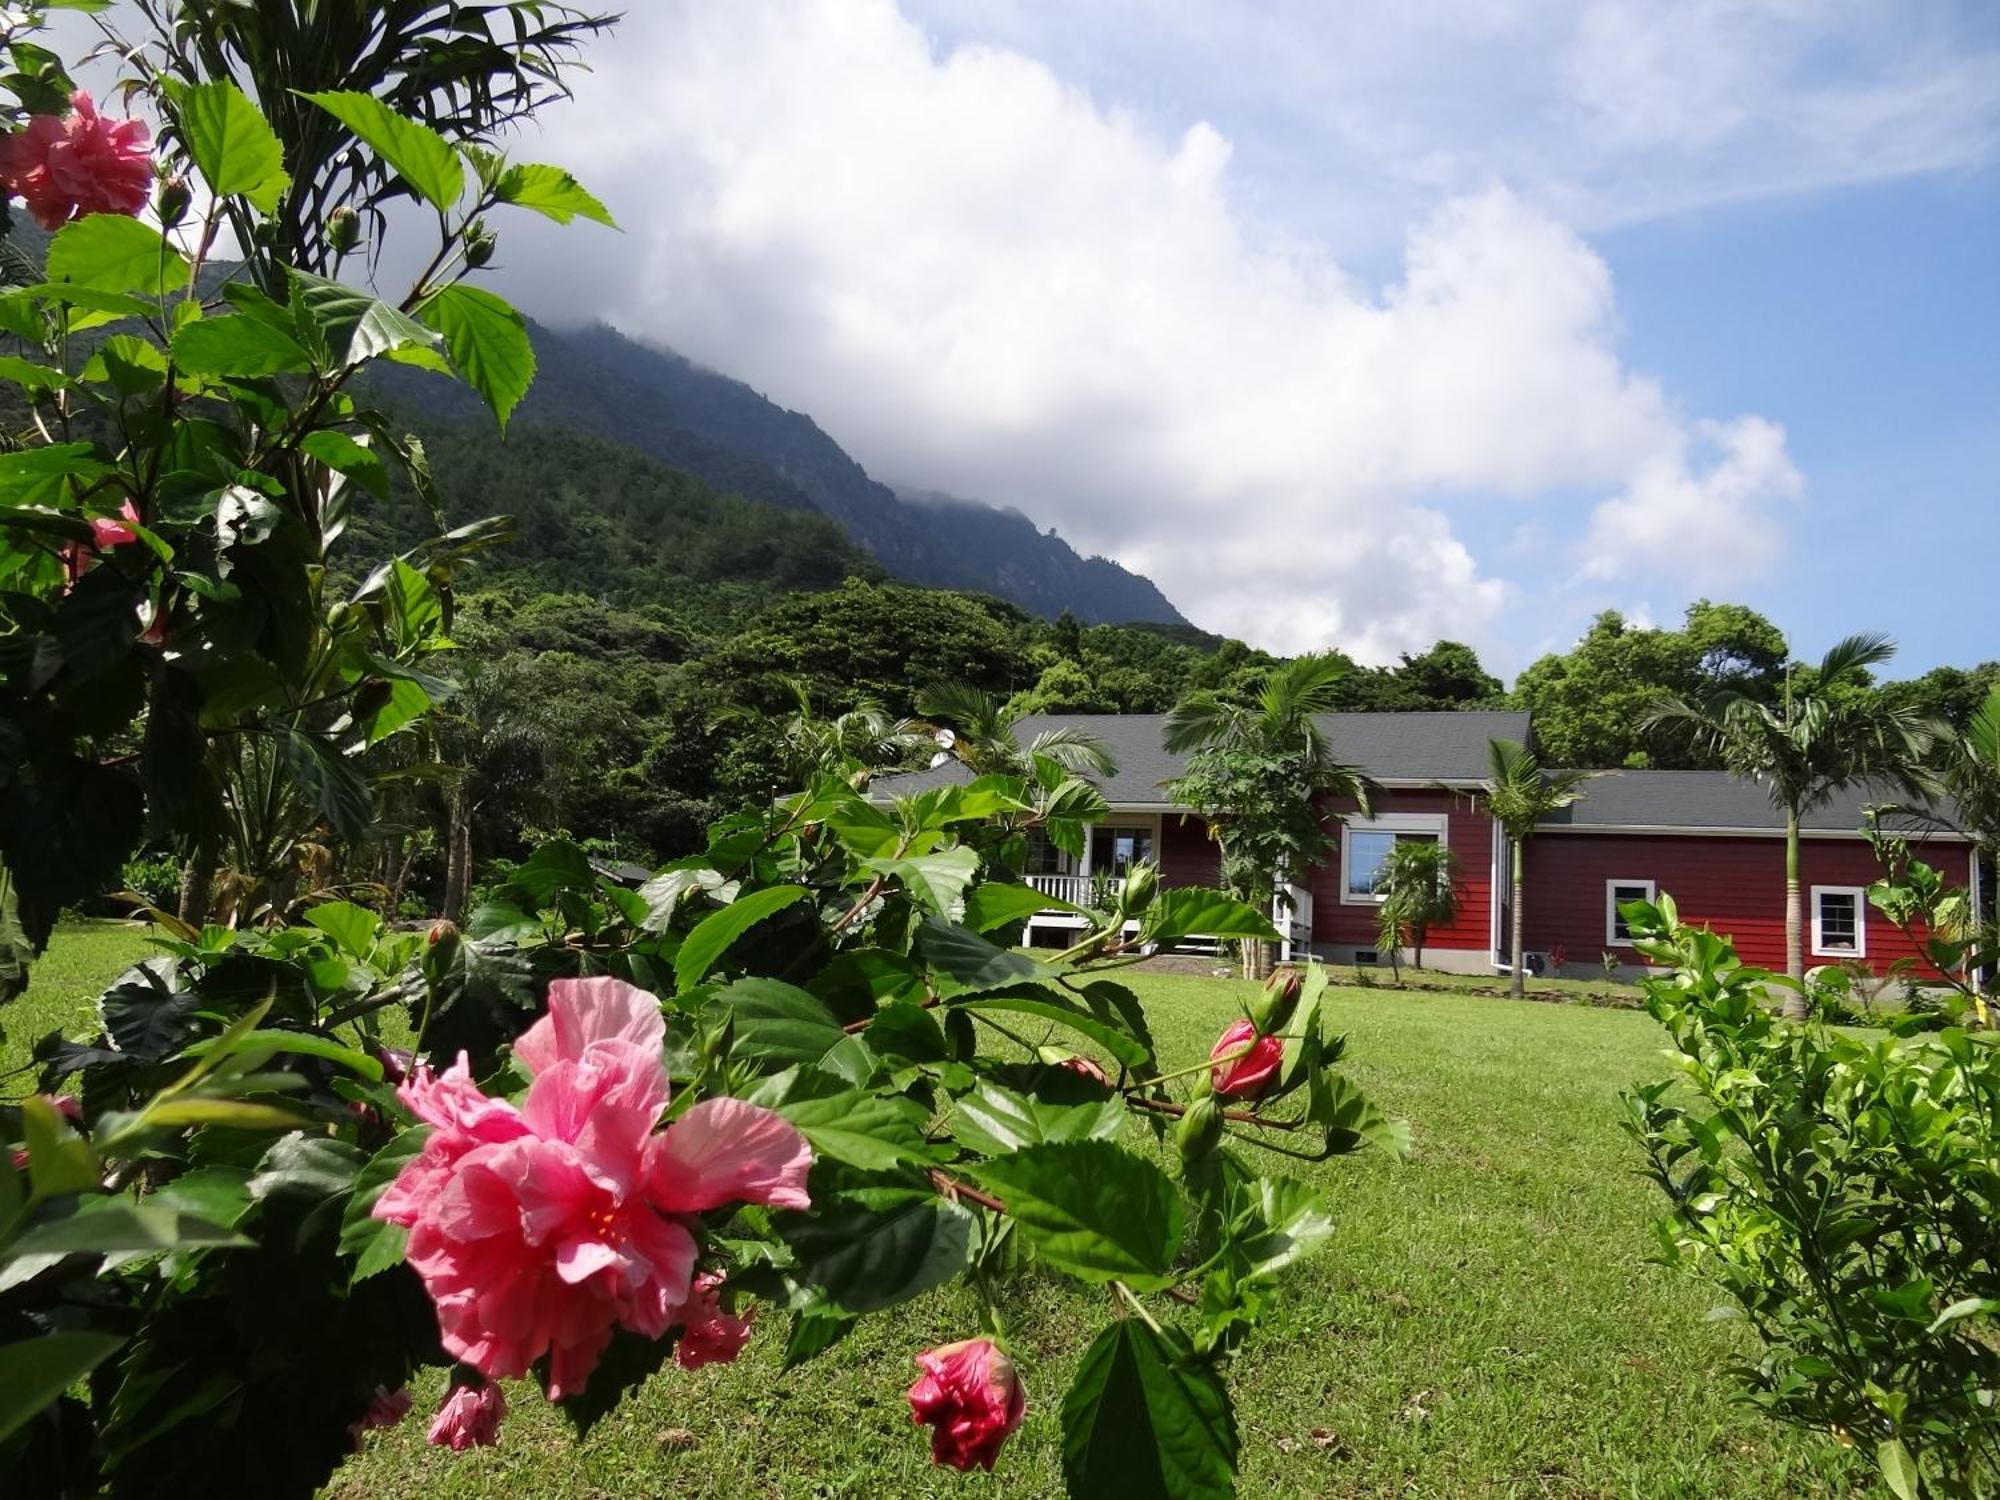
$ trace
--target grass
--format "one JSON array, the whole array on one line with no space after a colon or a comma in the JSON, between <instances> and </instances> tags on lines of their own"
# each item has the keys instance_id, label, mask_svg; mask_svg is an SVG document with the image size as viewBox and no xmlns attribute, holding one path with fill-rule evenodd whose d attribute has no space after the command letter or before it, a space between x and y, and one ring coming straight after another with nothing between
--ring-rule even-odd
<instances>
[{"instance_id":1,"label":"grass","mask_svg":"<svg viewBox=\"0 0 2000 1500\"><path fill-rule=\"evenodd\" d=\"M33 966L28 990L0 1010L0 1097L16 1097L29 1090L32 1080L26 1075L14 1076L29 1060L34 1042L57 1028L72 1038L81 1038L96 1029L93 1002L127 966L157 951L149 942L146 925L120 920L68 921L58 929L45 955Z\"/></svg>"},{"instance_id":2,"label":"grass","mask_svg":"<svg viewBox=\"0 0 2000 1500\"><path fill-rule=\"evenodd\" d=\"M1733 1326L1704 1321L1712 1299L1696 1282L1645 1264L1655 1203L1619 1127L1618 1089L1660 1071L1660 1038L1650 1018L1625 1011L1349 989L1340 996L1356 1078L1416 1128L1417 1154L1406 1166L1367 1155L1297 1169L1324 1189L1341 1224L1331 1251L1291 1274L1279 1311L1231 1372L1243 1442L1243 1496L1751 1496L1830 1494L1859 1489L1865 1476L1828 1440L1779 1428L1730 1401L1720 1369L1745 1351ZM950 1289L873 1320L821 1359L785 1376L778 1371L781 1319L771 1316L739 1363L689 1374L670 1367L579 1446L531 1388L519 1387L501 1446L459 1457L424 1445L422 1421L373 1437L328 1490L337 1500L655 1494L714 1497L1059 1494L1059 1398L1084 1343L1109 1313L1104 1299L1030 1272L1013 1288L1011 1333L1033 1395L1028 1421L991 1481L932 1470L903 1400L913 1350L977 1331L971 1299ZM1144 974L1138 981L1169 1063L1197 1058L1248 990L1236 982ZM435 1377L418 1390L420 1411L438 1392Z\"/></svg>"}]
</instances>

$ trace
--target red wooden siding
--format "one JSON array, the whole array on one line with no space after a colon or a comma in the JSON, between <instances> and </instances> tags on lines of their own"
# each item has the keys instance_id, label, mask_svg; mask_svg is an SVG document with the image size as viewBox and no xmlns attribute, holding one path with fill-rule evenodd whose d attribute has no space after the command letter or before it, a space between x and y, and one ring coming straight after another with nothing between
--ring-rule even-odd
<instances>
[{"instance_id":1,"label":"red wooden siding","mask_svg":"<svg viewBox=\"0 0 2000 1500\"><path fill-rule=\"evenodd\" d=\"M1218 886L1220 882L1220 859L1218 847L1211 838L1205 820L1195 816L1169 812L1161 815L1159 837L1156 854L1160 867L1162 884L1169 886Z\"/></svg>"},{"instance_id":2,"label":"red wooden siding","mask_svg":"<svg viewBox=\"0 0 2000 1500\"><path fill-rule=\"evenodd\" d=\"M1528 842L1525 859L1524 944L1531 952L1563 947L1566 964L1594 967L1606 950L1606 882L1654 880L1658 892L1674 896L1682 920L1730 936L1745 963L1782 972L1785 962L1784 905L1784 846L1782 838L1565 833L1538 835ZM1863 839L1807 839L1802 842L1801 877L1804 893L1808 966L1832 961L1811 954L1812 886L1865 887L1882 876L1881 867ZM1900 958L1917 958L1913 944L1864 902L1864 963L1878 974ZM1963 885L1969 872L1966 845L1940 842L1919 853L1952 883ZM1629 948L1612 949L1627 964L1641 961Z\"/></svg>"},{"instance_id":3,"label":"red wooden siding","mask_svg":"<svg viewBox=\"0 0 2000 1500\"><path fill-rule=\"evenodd\" d=\"M1492 861L1492 821L1483 808L1467 796L1438 790L1386 790L1375 800L1375 814L1447 814L1446 842L1459 858L1459 899L1457 920L1428 934L1427 948L1487 951L1491 946L1489 935ZM1378 909L1372 904L1347 904L1340 899L1339 815L1355 810L1352 801L1329 801L1325 808L1337 840L1326 864L1314 870L1310 884L1313 897L1313 942L1374 947L1378 938Z\"/></svg>"}]
</instances>

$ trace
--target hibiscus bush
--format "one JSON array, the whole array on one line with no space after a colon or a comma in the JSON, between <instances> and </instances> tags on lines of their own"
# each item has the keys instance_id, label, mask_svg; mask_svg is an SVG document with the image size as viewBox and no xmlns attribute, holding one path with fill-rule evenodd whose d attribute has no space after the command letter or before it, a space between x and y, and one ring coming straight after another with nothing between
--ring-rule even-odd
<instances>
[{"instance_id":1,"label":"hibiscus bush","mask_svg":"<svg viewBox=\"0 0 2000 1500\"><path fill-rule=\"evenodd\" d=\"M503 1440L503 1380L532 1377L583 1432L662 1367L733 1359L761 1323L794 1366L832 1347L859 1319L964 1279L987 1311L962 1340L918 1351L908 1401L940 1464L992 1468L1032 1402L1059 1400L1007 1354L1005 1302L1022 1275L1063 1275L1105 1288L1106 1317L1060 1403L1065 1471L1075 1494L1228 1495L1238 1454L1225 1371L1290 1263L1326 1242L1328 1207L1273 1165L1405 1140L1345 1079L1322 973L1286 974L1192 1067L1162 1070L1142 1008L1115 971L1185 937L1270 940L1263 914L1210 890L1165 890L1143 869L1055 955L1016 951L1024 919L1049 901L1019 879L1031 837L1077 852L1102 798L1051 762L878 806L837 777L717 824L704 851L632 890L559 841L523 861L466 922L412 933L309 887L312 851L371 834L374 760L447 695L454 572L507 528L487 521L361 565L335 552L350 516L397 484L432 499L421 447L357 396L356 376L382 359L461 376L505 423L534 372L521 316L473 279L492 259L502 210L610 221L567 171L505 156L504 128L561 88L562 67L601 19L549 3L141 5L142 35L108 38L129 79L113 111L78 90L35 34L46 5L4 11L0 181L47 236L0 239L5 443L0 446L0 1000L18 992L60 909L110 889L138 846L183 859L182 919L157 911L160 949L99 998L95 1035L36 1044L34 1090L0 1108L0 1462L13 1494L312 1495L370 1427L405 1419L414 1370L450 1368L430 1439L455 1450ZM371 290L384 236L414 226L431 240L402 296ZM226 867L229 922L203 921L203 890Z\"/></svg>"},{"instance_id":2,"label":"hibiscus bush","mask_svg":"<svg viewBox=\"0 0 2000 1500\"><path fill-rule=\"evenodd\" d=\"M1673 972L1646 982L1648 1008L1673 1038L1674 1075L1629 1095L1630 1128L1671 1208L1659 1225L1662 1259L1707 1277L1729 1298L1724 1313L1746 1318L1762 1343L1760 1357L1734 1371L1747 1398L1781 1419L1820 1429L1872 1451L1895 1494L1989 1495L2000 1478L2000 1357L1991 1322L2000 1305L1993 1227L2000 1205L2000 1056L1992 1034L1949 1027L1929 1035L1883 1035L1784 1021L1768 1003L1771 974L1741 964L1724 938L1679 925L1671 899L1622 907L1642 953Z\"/></svg>"}]
</instances>

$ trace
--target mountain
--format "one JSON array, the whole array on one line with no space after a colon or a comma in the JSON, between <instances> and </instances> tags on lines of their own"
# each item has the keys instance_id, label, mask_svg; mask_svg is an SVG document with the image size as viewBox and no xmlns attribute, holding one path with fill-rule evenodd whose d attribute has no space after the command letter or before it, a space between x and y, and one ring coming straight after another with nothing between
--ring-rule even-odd
<instances>
[{"instance_id":1,"label":"mountain","mask_svg":"<svg viewBox=\"0 0 2000 1500\"><path fill-rule=\"evenodd\" d=\"M597 323L563 333L530 321L539 366L534 385L513 418L516 424L565 426L611 438L703 479L718 491L829 516L891 573L913 583L991 593L1050 619L1067 610L1082 622L1184 624L1185 620L1151 581L1099 556L1088 559L1017 511L945 496L904 496L875 480L807 415L783 409L743 383ZM468 389L400 366L384 371L375 383L387 399L460 424L488 421Z\"/></svg>"}]
</instances>

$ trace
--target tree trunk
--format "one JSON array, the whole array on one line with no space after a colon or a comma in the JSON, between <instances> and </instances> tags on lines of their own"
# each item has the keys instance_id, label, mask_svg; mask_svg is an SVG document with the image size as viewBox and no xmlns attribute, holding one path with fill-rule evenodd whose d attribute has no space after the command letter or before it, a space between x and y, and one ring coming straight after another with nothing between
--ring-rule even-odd
<instances>
[{"instance_id":1,"label":"tree trunk","mask_svg":"<svg viewBox=\"0 0 2000 1500\"><path fill-rule=\"evenodd\" d=\"M1783 1013L1788 1019L1801 1020L1807 1017L1810 1008L1802 984L1804 976L1804 919L1800 872L1800 827L1798 815L1791 811L1787 816L1785 861L1786 883L1785 929L1787 974L1800 988L1789 990L1784 998Z\"/></svg>"},{"instance_id":2,"label":"tree trunk","mask_svg":"<svg viewBox=\"0 0 2000 1500\"><path fill-rule=\"evenodd\" d=\"M216 860L213 845L198 843L183 866L178 894L176 914L181 921L197 929L205 924L209 915Z\"/></svg>"},{"instance_id":3,"label":"tree trunk","mask_svg":"<svg viewBox=\"0 0 2000 1500\"><path fill-rule=\"evenodd\" d=\"M1511 965L1510 992L1516 999L1525 997L1525 968L1523 948L1524 850L1522 839L1517 838L1511 841Z\"/></svg>"},{"instance_id":4,"label":"tree trunk","mask_svg":"<svg viewBox=\"0 0 2000 1500\"><path fill-rule=\"evenodd\" d=\"M453 789L447 798L448 831L447 846L447 877L442 916L454 922L460 920L469 894L473 863L472 844L471 809L462 789Z\"/></svg>"}]
</instances>

